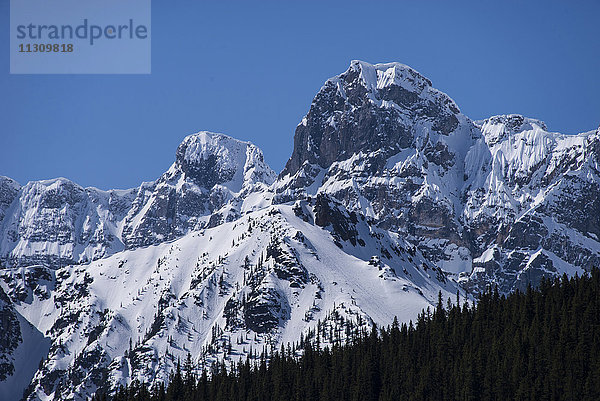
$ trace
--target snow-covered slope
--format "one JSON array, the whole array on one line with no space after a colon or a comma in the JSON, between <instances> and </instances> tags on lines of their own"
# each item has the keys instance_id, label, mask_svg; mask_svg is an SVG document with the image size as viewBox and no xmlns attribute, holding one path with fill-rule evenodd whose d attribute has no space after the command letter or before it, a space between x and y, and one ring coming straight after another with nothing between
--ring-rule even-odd
<instances>
[{"instance_id":1,"label":"snow-covered slope","mask_svg":"<svg viewBox=\"0 0 600 401\"><path fill-rule=\"evenodd\" d=\"M200 369L217 359L236 360L250 353L287 343L297 342L318 330L322 344L343 340L350 330L369 328L372 323L390 324L396 315L404 322L414 318L421 310L435 304L439 290L445 298L455 298L458 287L416 250L397 236L369 225L363 217L346 213L340 205L323 196L291 205L273 206L249 213L234 222L192 233L176 241L127 251L81 266L70 266L56 271L50 284L44 280L44 286L55 287L50 298L33 294L29 301L16 304L18 310L53 341L49 354L34 379L30 399L85 398L98 389L110 390L135 378L149 382L166 379L178 359L184 359L189 351ZM18 281L4 280L7 291Z\"/></svg>"}]
</instances>

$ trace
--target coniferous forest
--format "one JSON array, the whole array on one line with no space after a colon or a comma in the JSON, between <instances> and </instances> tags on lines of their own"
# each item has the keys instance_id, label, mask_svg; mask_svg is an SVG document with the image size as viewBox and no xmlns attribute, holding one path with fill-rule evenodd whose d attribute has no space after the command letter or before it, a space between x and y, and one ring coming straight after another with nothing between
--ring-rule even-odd
<instances>
[{"instance_id":1,"label":"coniferous forest","mask_svg":"<svg viewBox=\"0 0 600 401\"><path fill-rule=\"evenodd\" d=\"M399 325L396 321L388 328L374 328L369 332L357 332L347 344L322 349L313 340L260 357L256 362L247 361L236 364L217 364L212 371L196 377L190 358L182 363L172 375L169 383L151 388L136 382L126 388L121 388L113 398L100 394L94 400L132 401L213 400L526 400L600 400L600 270L594 269L586 276L543 281L538 288L502 296L494 288L481 295L475 305L459 300L439 300L436 309L422 313L414 323ZM300 345L304 352L294 351Z\"/></svg>"}]
</instances>

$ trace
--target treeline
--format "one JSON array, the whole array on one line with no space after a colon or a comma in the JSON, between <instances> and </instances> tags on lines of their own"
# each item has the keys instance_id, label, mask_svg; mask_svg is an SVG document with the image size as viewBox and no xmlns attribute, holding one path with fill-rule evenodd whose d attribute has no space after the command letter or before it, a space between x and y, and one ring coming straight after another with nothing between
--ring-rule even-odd
<instances>
[{"instance_id":1,"label":"treeline","mask_svg":"<svg viewBox=\"0 0 600 401\"><path fill-rule=\"evenodd\" d=\"M348 344L320 350L311 342L304 342L304 354L300 357L285 349L263 357L256 363L246 362L233 365L216 364L211 373L195 376L189 359L173 373L169 383L148 388L138 383L119 390L112 401L286 400L594 400L600 400L600 271L595 269L588 275L569 279L565 276L554 281L543 281L538 289L529 288L525 293L517 292L506 297L491 289L482 295L475 306L457 302L443 304L441 297L435 310L422 312L415 323L398 325L396 321L391 327L357 335ZM95 400L111 399L100 395Z\"/></svg>"}]
</instances>

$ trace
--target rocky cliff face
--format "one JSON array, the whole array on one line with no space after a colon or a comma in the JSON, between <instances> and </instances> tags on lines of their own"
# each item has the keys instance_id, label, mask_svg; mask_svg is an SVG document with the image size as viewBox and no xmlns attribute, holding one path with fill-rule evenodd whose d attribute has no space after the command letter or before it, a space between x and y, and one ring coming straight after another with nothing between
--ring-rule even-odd
<instances>
[{"instance_id":1,"label":"rocky cliff face","mask_svg":"<svg viewBox=\"0 0 600 401\"><path fill-rule=\"evenodd\" d=\"M4 219L6 212L19 192L20 186L17 182L7 177L0 176L0 222Z\"/></svg>"},{"instance_id":2,"label":"rocky cliff face","mask_svg":"<svg viewBox=\"0 0 600 401\"><path fill-rule=\"evenodd\" d=\"M101 191L94 188L84 188L64 178L32 182L22 187L16 192L1 224L2 234L0 245L0 254L5 266L12 267L40 264L55 267L95 259L123 249L123 245L119 238L118 224L130 206L133 197L131 191Z\"/></svg>"},{"instance_id":3,"label":"rocky cliff face","mask_svg":"<svg viewBox=\"0 0 600 401\"><path fill-rule=\"evenodd\" d=\"M354 60L346 72L327 81L315 98L308 113L296 129L293 153L275 186L276 201L285 202L320 193L326 193L338 199L349 209L371 217L378 226L401 234L418 247L427 258L445 270L459 275L467 288L477 291L495 282L505 293L538 281L545 275L581 272L598 262L597 206L598 192L597 159L598 133L563 135L548 132L543 122L517 115L497 116L476 123L468 119L448 96L432 88L431 82L409 67L396 63L372 65Z\"/></svg>"},{"instance_id":4,"label":"rocky cliff face","mask_svg":"<svg viewBox=\"0 0 600 401\"><path fill-rule=\"evenodd\" d=\"M154 183L141 186L130 210L124 222L122 237L127 247L134 247L158 243L179 237L188 232L239 218L242 202L250 193L258 191L271 184L275 178L275 173L265 164L261 150L249 143L240 141L224 135L203 132L186 137L177 149L175 164Z\"/></svg>"},{"instance_id":5,"label":"rocky cliff face","mask_svg":"<svg viewBox=\"0 0 600 401\"><path fill-rule=\"evenodd\" d=\"M297 127L294 139L294 150L281 175L295 174L305 162L327 168L334 162L345 160L354 154L378 152L380 162L404 149L427 145L419 142L432 132L436 140L438 135L449 135L456 130L461 122L461 117L457 106L449 97L433 88L431 82L410 67L397 63L372 65L361 61L353 61L346 72L327 81L316 96L307 115Z\"/></svg>"},{"instance_id":6,"label":"rocky cliff face","mask_svg":"<svg viewBox=\"0 0 600 401\"><path fill-rule=\"evenodd\" d=\"M284 201L320 192L327 193L342 201L348 207L374 219L379 226L405 235L422 250L429 259L450 271L463 271L470 263L469 243L465 240L460 219L464 194L462 190L474 174L464 162L469 150L483 138L480 130L461 113L453 100L432 87L432 83L410 67L397 63L372 65L354 60L346 72L327 81L315 98L308 113L296 130L293 153L276 186L279 201Z\"/></svg>"},{"instance_id":7,"label":"rocky cliff face","mask_svg":"<svg viewBox=\"0 0 600 401\"><path fill-rule=\"evenodd\" d=\"M599 199L598 148L600 136L598 131L577 135L564 135L547 132L544 123L517 115L493 117L480 123L491 156L477 162L479 176L466 191L466 202L462 217L471 239L474 259L472 272L465 285L478 290L491 283L496 283L505 291L525 288L530 283L537 285L542 276L580 273L600 264L600 247L598 230L600 219Z\"/></svg>"}]
</instances>

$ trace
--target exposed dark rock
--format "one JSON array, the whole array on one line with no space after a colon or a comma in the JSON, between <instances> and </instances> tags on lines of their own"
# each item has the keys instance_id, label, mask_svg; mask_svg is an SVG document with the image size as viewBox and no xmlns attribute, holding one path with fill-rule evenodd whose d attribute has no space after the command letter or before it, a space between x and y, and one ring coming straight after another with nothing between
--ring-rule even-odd
<instances>
[{"instance_id":1,"label":"exposed dark rock","mask_svg":"<svg viewBox=\"0 0 600 401\"><path fill-rule=\"evenodd\" d=\"M250 295L244 308L244 320L246 327L258 333L264 333L269 332L275 329L286 320L290 318L290 308L286 300L275 288L269 287L260 287L253 291Z\"/></svg>"},{"instance_id":2,"label":"exposed dark rock","mask_svg":"<svg viewBox=\"0 0 600 401\"><path fill-rule=\"evenodd\" d=\"M284 250L282 242L273 237L266 249L266 259L272 258L274 263L274 272L278 278L290 282L290 287L299 288L303 288L308 283L309 279L308 273L297 257L293 253L291 250Z\"/></svg>"},{"instance_id":3,"label":"exposed dark rock","mask_svg":"<svg viewBox=\"0 0 600 401\"><path fill-rule=\"evenodd\" d=\"M11 301L4 291L0 287L0 381L2 381L14 373L14 364L11 356L22 341L20 325L15 311Z\"/></svg>"},{"instance_id":4,"label":"exposed dark rock","mask_svg":"<svg viewBox=\"0 0 600 401\"><path fill-rule=\"evenodd\" d=\"M540 218L532 215L527 215L513 224L508 234L508 236L503 243L504 247L511 249L525 248L530 249L536 249L539 247L543 237L545 237L548 233L547 229Z\"/></svg>"},{"instance_id":5,"label":"exposed dark rock","mask_svg":"<svg viewBox=\"0 0 600 401\"><path fill-rule=\"evenodd\" d=\"M315 223L322 227L326 227L331 226L332 234L337 239L350 242L353 246L357 245L358 232L356 228L358 221L356 213L352 212L348 213L343 207L336 205L334 201L325 195L318 194L316 198L314 209Z\"/></svg>"},{"instance_id":6,"label":"exposed dark rock","mask_svg":"<svg viewBox=\"0 0 600 401\"><path fill-rule=\"evenodd\" d=\"M16 198L18 194L20 189L20 185L15 181L7 177L0 176L0 221L1 223L8 208Z\"/></svg>"}]
</instances>

